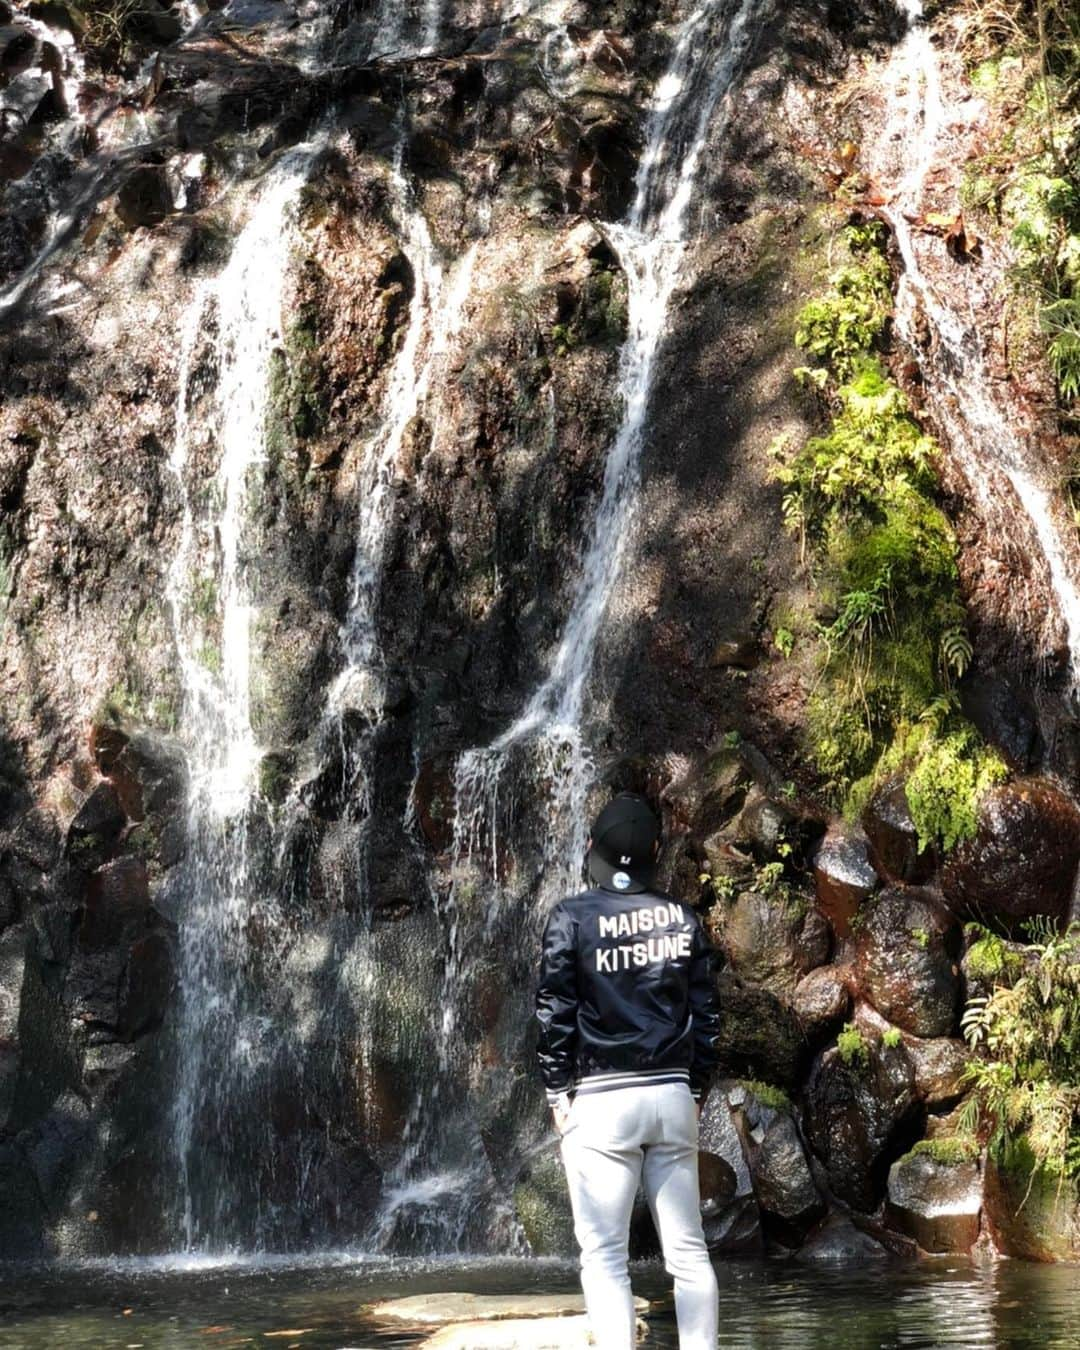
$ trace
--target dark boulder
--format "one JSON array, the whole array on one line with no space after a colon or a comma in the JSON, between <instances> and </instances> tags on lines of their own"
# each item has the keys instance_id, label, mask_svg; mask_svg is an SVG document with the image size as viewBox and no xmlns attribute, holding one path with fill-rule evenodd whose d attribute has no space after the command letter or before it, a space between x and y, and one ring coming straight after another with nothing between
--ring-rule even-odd
<instances>
[{"instance_id":1,"label":"dark boulder","mask_svg":"<svg viewBox=\"0 0 1080 1350\"><path fill-rule=\"evenodd\" d=\"M843 938L849 934L851 922L863 903L878 885L878 877L870 861L868 841L863 831L833 824L828 831L813 860L813 866L818 907L829 921L838 937Z\"/></svg>"},{"instance_id":2,"label":"dark boulder","mask_svg":"<svg viewBox=\"0 0 1080 1350\"><path fill-rule=\"evenodd\" d=\"M854 1054L849 1047L846 1059L837 1045L826 1049L813 1066L806 1090L806 1131L813 1150L824 1166L830 1188L843 1202L864 1213L873 1211L884 1194L888 1168L892 1160L916 1138L922 1115L910 1063L902 1047L887 1046L867 1038Z\"/></svg>"},{"instance_id":3,"label":"dark boulder","mask_svg":"<svg viewBox=\"0 0 1080 1350\"><path fill-rule=\"evenodd\" d=\"M920 884L929 880L936 868L937 858L934 849L920 849L917 832L907 800L905 781L902 776L892 776L874 792L863 813L862 822L868 841L869 857L877 873L887 882Z\"/></svg>"},{"instance_id":4,"label":"dark boulder","mask_svg":"<svg viewBox=\"0 0 1080 1350\"><path fill-rule=\"evenodd\" d=\"M828 959L829 933L820 915L797 898L782 892L743 891L722 913L717 936L731 969L741 978L789 997L800 977Z\"/></svg>"},{"instance_id":5,"label":"dark boulder","mask_svg":"<svg viewBox=\"0 0 1080 1350\"><path fill-rule=\"evenodd\" d=\"M858 1265L888 1259L888 1252L879 1242L856 1227L847 1216L833 1213L798 1252L796 1258L799 1262L814 1265Z\"/></svg>"},{"instance_id":6,"label":"dark boulder","mask_svg":"<svg viewBox=\"0 0 1080 1350\"><path fill-rule=\"evenodd\" d=\"M129 229L160 224L174 209L173 193L166 168L162 165L139 165L128 177L117 193L116 202L116 212L123 224Z\"/></svg>"},{"instance_id":7,"label":"dark boulder","mask_svg":"<svg viewBox=\"0 0 1080 1350\"><path fill-rule=\"evenodd\" d=\"M978 1238L983 1195L982 1176L975 1148L973 1157L958 1149L937 1148L931 1143L916 1148L895 1162L889 1172L887 1213L891 1223L927 1252L960 1253L969 1251Z\"/></svg>"},{"instance_id":8,"label":"dark boulder","mask_svg":"<svg viewBox=\"0 0 1080 1350\"><path fill-rule=\"evenodd\" d=\"M1027 778L989 790L980 806L976 838L958 845L942 872L941 887L947 903L957 914L990 922L1018 923L1041 913L1057 918L1067 915L1080 859L1080 810L1072 799L1047 780Z\"/></svg>"},{"instance_id":9,"label":"dark boulder","mask_svg":"<svg viewBox=\"0 0 1080 1350\"><path fill-rule=\"evenodd\" d=\"M948 1035L955 1027L960 993L959 969L950 951L957 937L955 922L930 893L912 888L892 888L868 902L856 936L855 974L861 990L885 1019L914 1035L928 1037Z\"/></svg>"},{"instance_id":10,"label":"dark boulder","mask_svg":"<svg viewBox=\"0 0 1080 1350\"><path fill-rule=\"evenodd\" d=\"M95 786L72 821L68 831L67 848L72 861L84 870L91 871L98 867L110 857L126 824L126 816L120 804L116 790L110 782L104 780Z\"/></svg>"},{"instance_id":11,"label":"dark boulder","mask_svg":"<svg viewBox=\"0 0 1080 1350\"><path fill-rule=\"evenodd\" d=\"M723 1013L717 1047L721 1071L734 1077L748 1077L778 1082L787 1088L794 1088L799 1078L806 1051L806 1042L799 1022L787 1001L768 989L743 981L731 970L723 970L718 977L718 995Z\"/></svg>"}]
</instances>

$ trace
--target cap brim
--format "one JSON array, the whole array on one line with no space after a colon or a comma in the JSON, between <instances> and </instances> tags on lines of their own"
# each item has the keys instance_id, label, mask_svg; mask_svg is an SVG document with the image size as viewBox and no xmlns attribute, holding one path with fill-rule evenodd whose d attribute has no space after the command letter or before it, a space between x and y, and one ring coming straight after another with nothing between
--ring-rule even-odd
<instances>
[{"instance_id":1,"label":"cap brim","mask_svg":"<svg viewBox=\"0 0 1080 1350\"><path fill-rule=\"evenodd\" d=\"M646 878L642 877L640 870L614 866L599 855L595 848L590 850L588 857L588 868L589 874L595 884L616 894L639 894L648 890L652 880L651 874ZM615 885L615 876L630 878L628 884Z\"/></svg>"}]
</instances>

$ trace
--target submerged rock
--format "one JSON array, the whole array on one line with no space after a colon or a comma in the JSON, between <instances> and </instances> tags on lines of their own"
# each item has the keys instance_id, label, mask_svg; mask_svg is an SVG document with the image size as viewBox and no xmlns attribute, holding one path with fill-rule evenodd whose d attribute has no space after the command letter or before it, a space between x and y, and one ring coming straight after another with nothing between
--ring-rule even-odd
<instances>
[{"instance_id":1,"label":"submerged rock","mask_svg":"<svg viewBox=\"0 0 1080 1350\"><path fill-rule=\"evenodd\" d=\"M872 1237L858 1229L846 1215L832 1214L797 1253L796 1260L806 1264L839 1265L853 1265L884 1260L889 1256L887 1250Z\"/></svg>"},{"instance_id":2,"label":"submerged rock","mask_svg":"<svg viewBox=\"0 0 1080 1350\"><path fill-rule=\"evenodd\" d=\"M956 913L986 922L1018 923L1041 913L1058 919L1068 913L1080 857L1080 810L1072 799L1047 780L1030 778L990 789L980 805L976 838L958 845L942 872L941 887L947 902Z\"/></svg>"}]
</instances>

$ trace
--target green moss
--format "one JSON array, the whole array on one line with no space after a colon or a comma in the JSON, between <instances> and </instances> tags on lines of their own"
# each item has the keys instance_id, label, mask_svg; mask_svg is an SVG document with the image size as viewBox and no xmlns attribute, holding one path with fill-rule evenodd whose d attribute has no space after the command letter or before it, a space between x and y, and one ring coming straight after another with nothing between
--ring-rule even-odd
<instances>
[{"instance_id":1,"label":"green moss","mask_svg":"<svg viewBox=\"0 0 1080 1350\"><path fill-rule=\"evenodd\" d=\"M973 833L979 795L1005 771L1000 760L986 752L973 728L958 716L954 686L973 656L958 587L956 536L935 498L937 447L912 418L907 400L874 352L891 308L890 275L880 226L850 226L841 235L848 259L830 278L830 289L800 312L795 341L819 359L818 367L795 373L824 396L830 416L827 430L798 448L778 447L774 476L784 488L783 509L787 526L801 535L819 600L816 633L818 676L806 713L808 749L836 799L854 813L885 774L903 768L915 776L909 796L923 840L947 849Z\"/></svg>"},{"instance_id":2,"label":"green moss","mask_svg":"<svg viewBox=\"0 0 1080 1350\"><path fill-rule=\"evenodd\" d=\"M544 1157L533 1164L514 1188L513 1199L515 1212L534 1255L545 1256L567 1255L575 1250L572 1214L570 1208L564 1173L555 1157Z\"/></svg>"},{"instance_id":3,"label":"green moss","mask_svg":"<svg viewBox=\"0 0 1080 1350\"><path fill-rule=\"evenodd\" d=\"M905 1161L918 1157L928 1157L938 1164L952 1166L968 1163L977 1162L980 1154L980 1146L978 1140L972 1136L954 1135L920 1140L900 1161Z\"/></svg>"},{"instance_id":4,"label":"green moss","mask_svg":"<svg viewBox=\"0 0 1080 1350\"><path fill-rule=\"evenodd\" d=\"M902 1042L902 1035L899 1029L895 1027L890 1027L883 1032L881 1037L882 1045L888 1048L893 1049L899 1047Z\"/></svg>"},{"instance_id":5,"label":"green moss","mask_svg":"<svg viewBox=\"0 0 1080 1350\"><path fill-rule=\"evenodd\" d=\"M757 1079L739 1079L739 1083L744 1089L755 1097L764 1106L774 1110L790 1111L793 1105L789 1096L783 1089Z\"/></svg>"},{"instance_id":6,"label":"green moss","mask_svg":"<svg viewBox=\"0 0 1080 1350\"><path fill-rule=\"evenodd\" d=\"M864 1037L854 1023L847 1022L837 1038L837 1048L842 1062L849 1067L865 1068L869 1062L869 1047Z\"/></svg>"},{"instance_id":7,"label":"green moss","mask_svg":"<svg viewBox=\"0 0 1080 1350\"><path fill-rule=\"evenodd\" d=\"M1009 981L1021 971L1023 963L1021 957L1007 945L1003 938L978 924L968 924L965 931L979 934L969 947L966 957L967 970L974 979L987 982L998 981Z\"/></svg>"}]
</instances>

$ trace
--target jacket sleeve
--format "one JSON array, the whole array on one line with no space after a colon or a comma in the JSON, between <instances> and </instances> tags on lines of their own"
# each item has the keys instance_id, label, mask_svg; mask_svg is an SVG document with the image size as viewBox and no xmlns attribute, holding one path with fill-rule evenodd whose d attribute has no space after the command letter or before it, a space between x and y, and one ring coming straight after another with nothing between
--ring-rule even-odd
<instances>
[{"instance_id":1,"label":"jacket sleeve","mask_svg":"<svg viewBox=\"0 0 1080 1350\"><path fill-rule=\"evenodd\" d=\"M578 1007L576 922L560 903L551 913L544 932L539 983L536 1001L536 1016L539 1026L538 1056L541 1074L549 1102L572 1086L578 1035L577 1018Z\"/></svg>"},{"instance_id":2,"label":"jacket sleeve","mask_svg":"<svg viewBox=\"0 0 1080 1350\"><path fill-rule=\"evenodd\" d=\"M721 1028L719 1003L715 978L715 952L703 928L698 924L694 933L689 988L689 999L693 1020L693 1041L694 1051L690 1074L691 1093L699 1102L707 1092L718 1061L717 1042Z\"/></svg>"}]
</instances>

